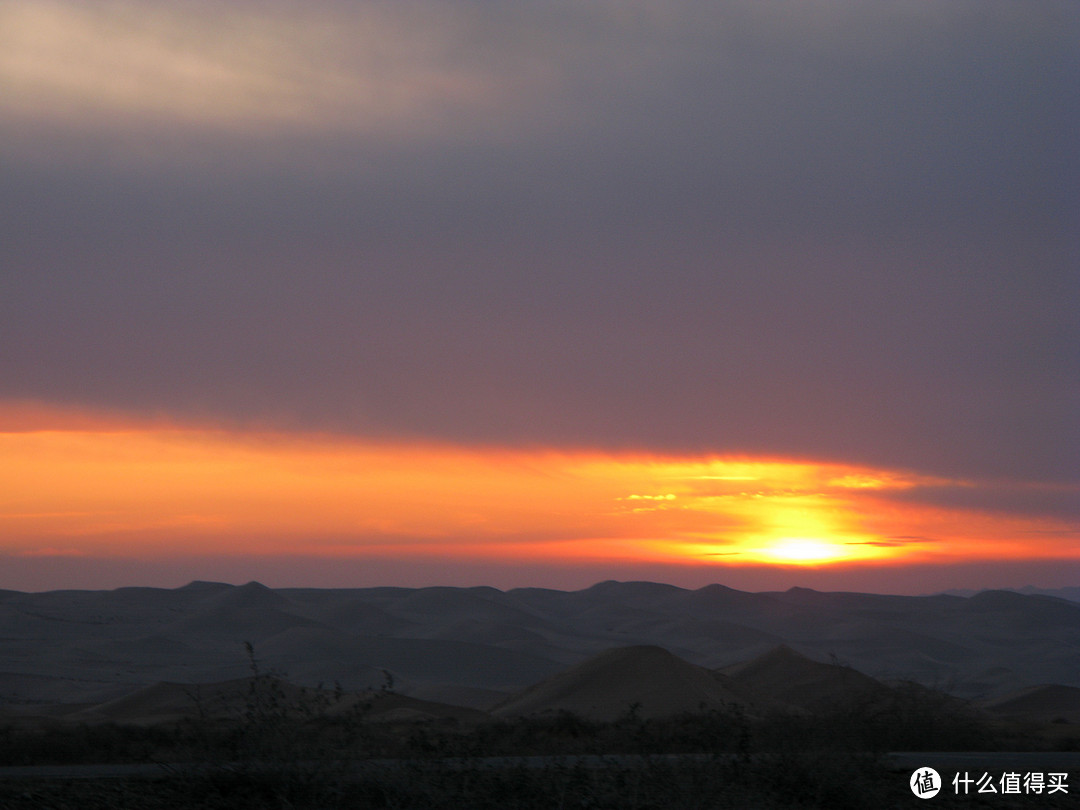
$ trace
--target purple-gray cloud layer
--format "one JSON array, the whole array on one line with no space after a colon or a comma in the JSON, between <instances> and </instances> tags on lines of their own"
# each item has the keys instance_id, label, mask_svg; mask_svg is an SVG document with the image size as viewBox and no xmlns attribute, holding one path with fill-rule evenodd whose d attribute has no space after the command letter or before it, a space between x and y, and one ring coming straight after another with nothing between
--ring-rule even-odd
<instances>
[{"instance_id":1,"label":"purple-gray cloud layer","mask_svg":"<svg viewBox=\"0 0 1080 810\"><path fill-rule=\"evenodd\" d=\"M1080 7L1071 2L676 2L394 3L34 3L12 0L0 10L0 250L0 396L246 422L454 440L813 456L969 476L1030 480L1075 479L1080 450Z\"/></svg>"}]
</instances>

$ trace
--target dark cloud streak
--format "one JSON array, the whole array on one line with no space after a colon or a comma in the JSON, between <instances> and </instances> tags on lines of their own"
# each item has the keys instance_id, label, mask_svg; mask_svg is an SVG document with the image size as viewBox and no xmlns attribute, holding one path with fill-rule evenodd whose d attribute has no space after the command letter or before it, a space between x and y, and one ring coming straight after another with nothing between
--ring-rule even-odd
<instances>
[{"instance_id":1,"label":"dark cloud streak","mask_svg":"<svg viewBox=\"0 0 1080 810\"><path fill-rule=\"evenodd\" d=\"M445 110L447 124L390 134L338 127L222 132L127 119L120 145L105 131L56 130L35 144L37 162L3 152L0 395L323 429L501 443L547 443L822 457L950 473L1042 479L1075 477L1079 427L1077 292L1080 87L1076 6L1063 4L775 3L678 4L651 17L570 3L517 7L478 5L462 23L462 76L516 76L523 94L505 108Z\"/></svg>"}]
</instances>

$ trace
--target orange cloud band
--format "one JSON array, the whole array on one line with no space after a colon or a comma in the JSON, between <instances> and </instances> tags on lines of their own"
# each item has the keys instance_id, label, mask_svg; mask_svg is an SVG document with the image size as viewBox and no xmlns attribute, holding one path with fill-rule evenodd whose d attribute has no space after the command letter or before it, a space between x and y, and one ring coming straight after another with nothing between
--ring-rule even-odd
<instances>
[{"instance_id":1,"label":"orange cloud band","mask_svg":"<svg viewBox=\"0 0 1080 810\"><path fill-rule=\"evenodd\" d=\"M295 554L342 557L422 555L507 561L651 561L668 563L814 565L1079 557L1076 533L1052 518L946 508L892 497L917 486L978 486L907 473L801 460L603 454L585 450L470 448L440 445L366 442L338 437L196 429L66 417L25 407L6 409L0 417L0 553L19 555L84 555L153 558L195 554Z\"/></svg>"}]
</instances>

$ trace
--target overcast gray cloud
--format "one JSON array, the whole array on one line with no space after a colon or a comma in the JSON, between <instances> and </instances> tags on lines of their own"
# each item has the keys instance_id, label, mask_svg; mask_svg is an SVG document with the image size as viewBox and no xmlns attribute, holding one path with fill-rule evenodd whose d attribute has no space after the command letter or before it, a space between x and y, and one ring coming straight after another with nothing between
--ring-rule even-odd
<instances>
[{"instance_id":1,"label":"overcast gray cloud","mask_svg":"<svg viewBox=\"0 0 1080 810\"><path fill-rule=\"evenodd\" d=\"M1070 2L866 2L584 3L34 3L0 2L0 395L214 419L453 440L807 455L959 474L1042 480L1075 477L1078 452L1080 134L1080 10Z\"/></svg>"}]
</instances>

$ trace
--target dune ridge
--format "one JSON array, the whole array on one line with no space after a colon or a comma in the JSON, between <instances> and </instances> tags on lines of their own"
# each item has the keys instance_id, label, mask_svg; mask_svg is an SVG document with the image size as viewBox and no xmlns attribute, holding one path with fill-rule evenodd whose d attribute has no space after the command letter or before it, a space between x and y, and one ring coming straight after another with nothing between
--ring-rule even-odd
<instances>
[{"instance_id":1,"label":"dune ridge","mask_svg":"<svg viewBox=\"0 0 1080 810\"><path fill-rule=\"evenodd\" d=\"M1043 683L1080 689L1080 604L1041 594L987 592L974 596L898 596L794 590L751 594L714 584L694 591L664 584L608 581L583 590L459 588L270 589L256 582L239 586L197 581L177 589L125 588L109 591L4 592L0 609L0 713L40 711L57 704L94 704L161 683L220 683L251 674L244 646L249 641L262 668L301 686L338 683L347 690L377 689L390 678L398 694L461 700L483 710L610 649L659 647L694 667L724 671L732 688L753 673L757 691L776 678L788 682L789 694L774 693L773 699L810 705L825 701L838 681L840 692L871 688L857 673L878 680L914 679L972 699L989 700ZM698 703L718 696L697 679ZM850 668L842 673L823 670L829 660L841 661ZM748 663L782 646L789 649L748 667Z\"/></svg>"}]
</instances>

